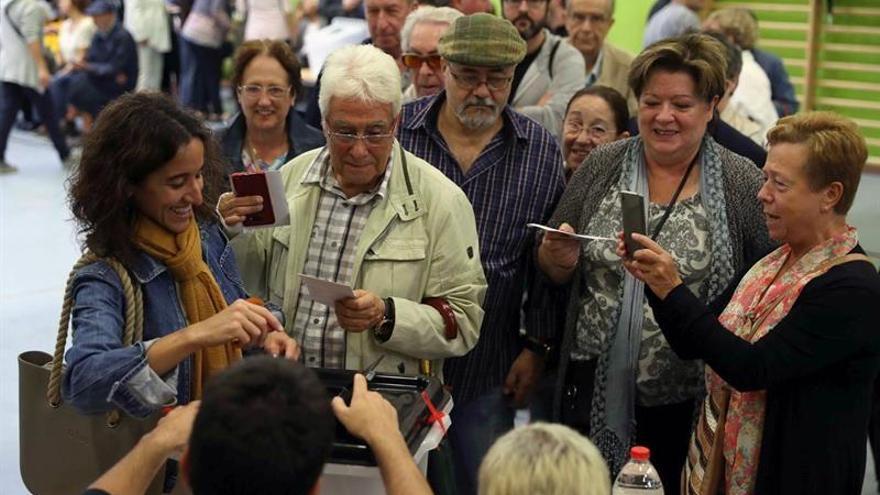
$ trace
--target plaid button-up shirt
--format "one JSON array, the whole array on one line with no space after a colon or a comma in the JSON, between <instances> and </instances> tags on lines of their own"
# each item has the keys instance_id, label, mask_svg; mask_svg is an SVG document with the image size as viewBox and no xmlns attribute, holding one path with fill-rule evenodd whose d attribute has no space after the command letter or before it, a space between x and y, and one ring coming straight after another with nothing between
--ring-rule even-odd
<instances>
[{"instance_id":1,"label":"plaid button-up shirt","mask_svg":"<svg viewBox=\"0 0 880 495\"><path fill-rule=\"evenodd\" d=\"M446 95L442 92L434 97L421 99L403 106L398 140L407 150L435 166L463 190L473 206L480 245L481 260L488 283L488 288L483 305L485 314L477 347L464 357L448 359L444 362L444 377L452 385L454 398L460 405L501 384L520 350L518 339L524 295L535 268L532 257L535 235L525 227L527 223L545 223L551 215L564 189L562 153L554 137L536 122L506 107L502 114L504 127L486 146L467 173L463 172L437 128L437 119ZM553 337L557 323L542 304L529 304L526 309L525 329L534 337Z\"/></svg>"},{"instance_id":2,"label":"plaid button-up shirt","mask_svg":"<svg viewBox=\"0 0 880 495\"><path fill-rule=\"evenodd\" d=\"M383 179L375 189L349 198L342 191L332 171L327 146L318 154L303 177L302 184L318 184L321 189L314 224L302 273L306 275L351 286L353 267L357 244L375 202L385 197L392 168L393 160L389 158ZM305 285L301 283L294 323L295 340L300 343L305 364L310 367L345 368L346 335L344 330L338 325L335 312L332 308L312 300L307 294Z\"/></svg>"}]
</instances>

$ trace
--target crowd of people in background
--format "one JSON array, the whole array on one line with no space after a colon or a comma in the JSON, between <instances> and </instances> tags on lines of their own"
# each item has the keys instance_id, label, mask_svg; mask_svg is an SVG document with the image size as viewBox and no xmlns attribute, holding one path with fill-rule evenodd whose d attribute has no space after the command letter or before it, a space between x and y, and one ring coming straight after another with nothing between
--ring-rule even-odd
<instances>
[{"instance_id":1,"label":"crowd of people in background","mask_svg":"<svg viewBox=\"0 0 880 495\"><path fill-rule=\"evenodd\" d=\"M388 493L428 493L445 488L459 494L607 493L635 443L649 447L666 494L707 493L707 451L722 450L718 483L725 494L858 493L864 473L867 427L880 359L880 336L875 335L880 280L846 221L868 153L854 123L832 113L798 113L798 100L780 57L759 49L756 14L739 7L705 12L703 0L658 0L646 21L642 52L632 55L607 41L618 0L305 0L58 0L3 0L0 15L0 174L17 171L3 157L13 125L47 132L64 166L72 169L70 203L88 251L121 261L145 289L144 343L121 346L122 290L117 276L100 262L80 269L74 278L73 343L65 358L64 399L86 414L115 408L141 418L169 404L191 404L166 420L130 454L155 458L154 476L168 451L189 449L189 484L195 493L288 493L313 491L329 447L329 406L306 367L362 370L381 356L377 372L436 375L454 398L449 438L452 477L423 479L399 440L393 408L356 377L352 402L332 401L337 419L374 449ZM279 171L293 218L289 225L257 230L243 228L246 219L265 208L262 197L236 194L228 187L228 173ZM360 19L367 37L337 49L318 65L308 55L309 39L341 18ZM290 436L305 429L268 418L261 428L220 432L224 417L247 417L250 401L262 402L259 389L274 406L315 428L305 439ZM643 196L646 234L623 240L622 192ZM353 287L353 296L327 305L316 302L302 282L308 276ZM119 493L137 462L127 458L94 484L95 493ZM251 445L283 454L288 465L265 463ZM514 431L516 410L529 408L534 425ZM57 32L59 52L45 50L49 32ZM266 391L261 380L301 392ZM302 364L247 357L261 352ZM558 231L538 234L526 224L548 225Z\"/></svg>"},{"instance_id":2,"label":"crowd of people in background","mask_svg":"<svg viewBox=\"0 0 880 495\"><path fill-rule=\"evenodd\" d=\"M404 102L439 92L445 85L436 46L442 32L458 16L486 11L510 20L527 44L527 55L517 64L508 101L515 110L534 119L556 137L561 134L565 108L573 94L584 87L607 86L623 94L633 115L638 105L626 78L633 56L604 40L614 23L615 0L589 0L517 2L460 2L400 0L295 1L287 0L173 0L58 0L9 0L2 14L4 28L2 82L4 89L0 111L0 173L14 172L17 168L5 161L5 142L12 126L48 133L63 163L68 169L80 158L79 134L88 133L96 114L109 102L128 91L165 91L217 127L239 125L229 120L236 110L223 101L226 80L240 109L240 88L233 72L242 68L226 63L244 42L277 41L290 47L294 62L286 64L288 72L306 70L307 83L290 94L305 122L320 129L321 119L317 101L320 67L309 67L307 42L336 18L354 18L366 25L366 41L392 56L400 66ZM703 0L658 1L646 26L645 46L656 40L698 30L718 33L737 48L740 70L721 112L721 120L739 132L732 140L747 136L761 146L775 119L798 111L798 103L781 58L757 48L757 18L747 9L724 9L711 13L701 24L698 15Z\"/></svg>"}]
</instances>

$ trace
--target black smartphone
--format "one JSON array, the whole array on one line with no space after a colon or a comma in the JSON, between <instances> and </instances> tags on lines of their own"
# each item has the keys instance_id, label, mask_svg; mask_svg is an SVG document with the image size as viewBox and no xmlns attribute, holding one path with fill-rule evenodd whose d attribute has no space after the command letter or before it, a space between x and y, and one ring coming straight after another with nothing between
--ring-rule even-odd
<instances>
[{"instance_id":1,"label":"black smartphone","mask_svg":"<svg viewBox=\"0 0 880 495\"><path fill-rule=\"evenodd\" d=\"M275 217L268 189L266 174L262 172L246 173L248 172L238 172L230 175L230 180L234 193L238 196L261 196L263 199L263 209L256 213L247 216L243 223L246 226L251 226L268 225L275 222Z\"/></svg>"},{"instance_id":2,"label":"black smartphone","mask_svg":"<svg viewBox=\"0 0 880 495\"><path fill-rule=\"evenodd\" d=\"M627 257L630 259L635 251L644 247L641 244L633 240L631 234L633 233L646 234L646 225L644 201L644 197L640 194L629 191L621 191L620 196L625 247L626 247Z\"/></svg>"}]
</instances>

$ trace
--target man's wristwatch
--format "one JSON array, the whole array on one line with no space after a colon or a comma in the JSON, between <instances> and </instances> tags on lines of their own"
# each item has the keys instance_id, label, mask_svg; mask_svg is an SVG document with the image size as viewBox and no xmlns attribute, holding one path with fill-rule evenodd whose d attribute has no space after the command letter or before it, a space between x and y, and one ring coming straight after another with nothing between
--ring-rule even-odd
<instances>
[{"instance_id":1,"label":"man's wristwatch","mask_svg":"<svg viewBox=\"0 0 880 495\"><path fill-rule=\"evenodd\" d=\"M384 299L385 309L385 313L381 322L372 328L373 337L380 343L387 342L391 337L394 329L395 321L395 308L393 299L390 297Z\"/></svg>"}]
</instances>

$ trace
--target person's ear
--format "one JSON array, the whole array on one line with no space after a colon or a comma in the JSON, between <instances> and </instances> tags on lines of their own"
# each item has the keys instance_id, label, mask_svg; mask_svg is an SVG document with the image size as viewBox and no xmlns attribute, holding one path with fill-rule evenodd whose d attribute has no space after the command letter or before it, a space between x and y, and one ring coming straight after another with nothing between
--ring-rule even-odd
<instances>
[{"instance_id":1,"label":"person's ear","mask_svg":"<svg viewBox=\"0 0 880 495\"><path fill-rule=\"evenodd\" d=\"M630 135L629 131L626 131L626 130L618 134L618 139L625 139L630 137Z\"/></svg>"},{"instance_id":2,"label":"person's ear","mask_svg":"<svg viewBox=\"0 0 880 495\"><path fill-rule=\"evenodd\" d=\"M838 181L835 181L824 188L821 211L825 213L832 211L841 200L844 192L844 187L842 183Z\"/></svg>"},{"instance_id":3,"label":"person's ear","mask_svg":"<svg viewBox=\"0 0 880 495\"><path fill-rule=\"evenodd\" d=\"M709 118L707 119L707 123L713 119L716 112L717 106L720 99L718 95L715 95L709 103L709 113L708 111Z\"/></svg>"}]
</instances>

